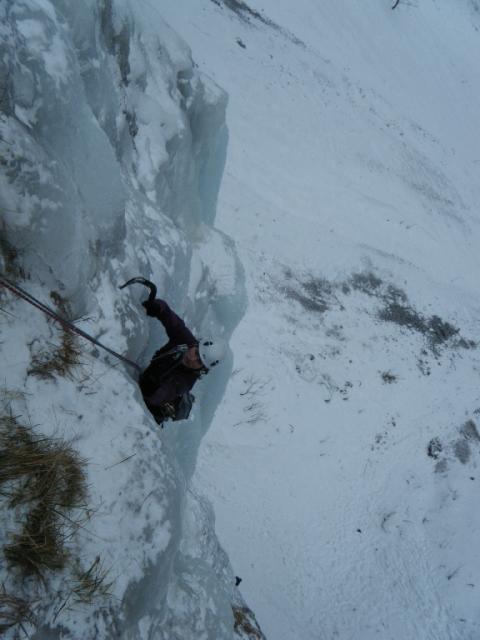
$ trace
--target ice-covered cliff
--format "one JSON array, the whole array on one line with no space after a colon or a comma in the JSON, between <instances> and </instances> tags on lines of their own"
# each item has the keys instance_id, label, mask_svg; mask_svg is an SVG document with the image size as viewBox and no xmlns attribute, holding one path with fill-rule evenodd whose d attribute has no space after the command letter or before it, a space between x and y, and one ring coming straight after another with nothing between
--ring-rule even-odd
<instances>
[{"instance_id":1,"label":"ice-covered cliff","mask_svg":"<svg viewBox=\"0 0 480 640\"><path fill-rule=\"evenodd\" d=\"M143 292L133 288L119 292L118 285L138 273L157 282L159 290L198 335L216 333L228 338L244 309L243 277L232 241L214 228L216 201L225 159L228 134L225 122L226 94L195 67L188 48L147 4L116 0L4 0L0 5L1 57L0 147L1 273L22 284L30 293L73 318L81 328L142 365L165 336L139 305ZM2 289L0 293L1 425L0 454L5 462L13 443L62 454L73 471L61 480L70 488L75 469L83 468L86 477L68 511L62 503L51 517L63 550L56 570L33 564L26 580L13 561L0 563L0 625L7 637L22 629L34 638L227 638L252 632L252 620L237 590L229 563L214 537L212 512L187 488L199 444L222 393L232 363L201 381L196 393L199 400L188 423L160 433L144 407L131 370L48 321L42 313ZM39 497L27 493L42 480L38 468L19 477L1 476L2 553L25 531Z\"/></svg>"}]
</instances>

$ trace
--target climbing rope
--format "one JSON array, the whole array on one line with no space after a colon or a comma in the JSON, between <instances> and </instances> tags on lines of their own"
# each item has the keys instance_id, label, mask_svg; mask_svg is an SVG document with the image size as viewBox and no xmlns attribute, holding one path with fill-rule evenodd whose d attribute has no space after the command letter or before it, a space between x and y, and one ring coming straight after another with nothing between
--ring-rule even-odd
<instances>
[{"instance_id":1,"label":"climbing rope","mask_svg":"<svg viewBox=\"0 0 480 640\"><path fill-rule=\"evenodd\" d=\"M72 332L80 336L106 351L111 355L120 360L133 367L141 373L142 368L136 363L106 346L79 328L70 321L62 317L53 310L20 287L9 280L4 275L0 274L0 285L2 285L13 293L41 311L60 324L67 330Z\"/></svg>"}]
</instances>

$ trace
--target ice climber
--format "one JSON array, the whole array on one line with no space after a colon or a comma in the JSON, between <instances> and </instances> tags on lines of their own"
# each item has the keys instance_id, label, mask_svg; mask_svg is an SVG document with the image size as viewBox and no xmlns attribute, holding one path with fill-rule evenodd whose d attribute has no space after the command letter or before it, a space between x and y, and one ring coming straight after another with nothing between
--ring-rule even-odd
<instances>
[{"instance_id":1,"label":"ice climber","mask_svg":"<svg viewBox=\"0 0 480 640\"><path fill-rule=\"evenodd\" d=\"M220 362L226 351L226 344L222 338L206 338L198 340L186 326L184 322L169 306L164 300L156 299L143 301L147 315L156 318L164 325L169 341L155 353L148 367L140 376L139 383L145 403L157 422L163 426L163 422L168 419L177 420L185 419L188 415L194 399L190 391L199 378Z\"/></svg>"}]
</instances>

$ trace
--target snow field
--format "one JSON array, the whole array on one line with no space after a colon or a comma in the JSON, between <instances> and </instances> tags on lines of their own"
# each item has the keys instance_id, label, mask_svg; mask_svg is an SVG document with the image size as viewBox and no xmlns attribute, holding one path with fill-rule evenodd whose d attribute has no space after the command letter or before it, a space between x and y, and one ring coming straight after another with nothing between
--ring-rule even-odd
<instances>
[{"instance_id":1,"label":"snow field","mask_svg":"<svg viewBox=\"0 0 480 640\"><path fill-rule=\"evenodd\" d=\"M477 638L479 621L474 603L480 565L474 548L479 525L475 512L478 442L461 431L468 420L475 420L478 403L478 349L461 347L456 340L476 341L478 333L478 113L478 20L471 2L402 5L392 12L389 3L369 1L357 7L344 3L262 1L249 5L279 29L220 3L166 3L162 15L189 43L196 59L228 93L229 148L217 219L220 228L236 239L246 278L249 307L232 340L234 371L223 402L203 443L194 481L214 503L219 535L267 637L360 639ZM437 316L460 332L433 349L427 333L419 331ZM353 274L382 279L382 285L353 287ZM428 456L428 444L436 437L443 443L438 459ZM388 294L388 286L396 287L397 297ZM470 454L462 457L466 441Z\"/></svg>"}]
</instances>

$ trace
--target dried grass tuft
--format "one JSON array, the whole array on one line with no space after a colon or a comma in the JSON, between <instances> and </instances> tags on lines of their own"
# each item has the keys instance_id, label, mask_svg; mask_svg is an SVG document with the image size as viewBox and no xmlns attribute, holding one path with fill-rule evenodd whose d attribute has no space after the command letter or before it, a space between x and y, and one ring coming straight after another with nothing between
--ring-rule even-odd
<instances>
[{"instance_id":1,"label":"dried grass tuft","mask_svg":"<svg viewBox=\"0 0 480 640\"><path fill-rule=\"evenodd\" d=\"M35 625L35 618L31 608L31 604L22 598L8 594L3 585L0 594L0 634L16 626L22 627L25 624Z\"/></svg>"},{"instance_id":2,"label":"dried grass tuft","mask_svg":"<svg viewBox=\"0 0 480 640\"><path fill-rule=\"evenodd\" d=\"M66 514L72 510L84 505L87 495L83 460L65 441L35 434L28 428L18 423L17 417L3 414L0 418L0 495L7 499L9 508L26 505L27 511L21 531L13 536L12 542L5 547L5 557L10 565L18 568L24 576L33 575L43 580L44 571L63 568L67 559L65 544L67 522L75 524Z\"/></svg>"},{"instance_id":3,"label":"dried grass tuft","mask_svg":"<svg viewBox=\"0 0 480 640\"><path fill-rule=\"evenodd\" d=\"M109 574L109 570L104 568L102 564L99 556L97 556L91 565L87 570L77 569L76 574L76 580L72 590L73 600L79 603L90 604L98 598L102 598L111 596L111 589L113 582L107 580Z\"/></svg>"},{"instance_id":4,"label":"dried grass tuft","mask_svg":"<svg viewBox=\"0 0 480 640\"><path fill-rule=\"evenodd\" d=\"M56 376L73 379L73 375L76 368L83 363L80 361L81 352L75 336L68 331L62 330L62 334L60 344L51 344L49 349L43 349L32 356L31 365L27 373L44 380L54 380Z\"/></svg>"},{"instance_id":5,"label":"dried grass tuft","mask_svg":"<svg viewBox=\"0 0 480 640\"><path fill-rule=\"evenodd\" d=\"M62 328L61 332L60 344L50 344L49 348L45 348L40 350L32 356L32 361L27 373L41 379L52 380L57 376L64 377L72 379L75 369L82 364L81 359L81 352L76 335L69 331ZM70 313L68 301L55 291L51 291L50 296L58 310L64 318L69 318Z\"/></svg>"},{"instance_id":6,"label":"dried grass tuft","mask_svg":"<svg viewBox=\"0 0 480 640\"><path fill-rule=\"evenodd\" d=\"M232 608L234 619L234 630L237 635L248 638L252 640L266 640L265 636L260 628L253 612L247 607L232 606Z\"/></svg>"}]
</instances>

